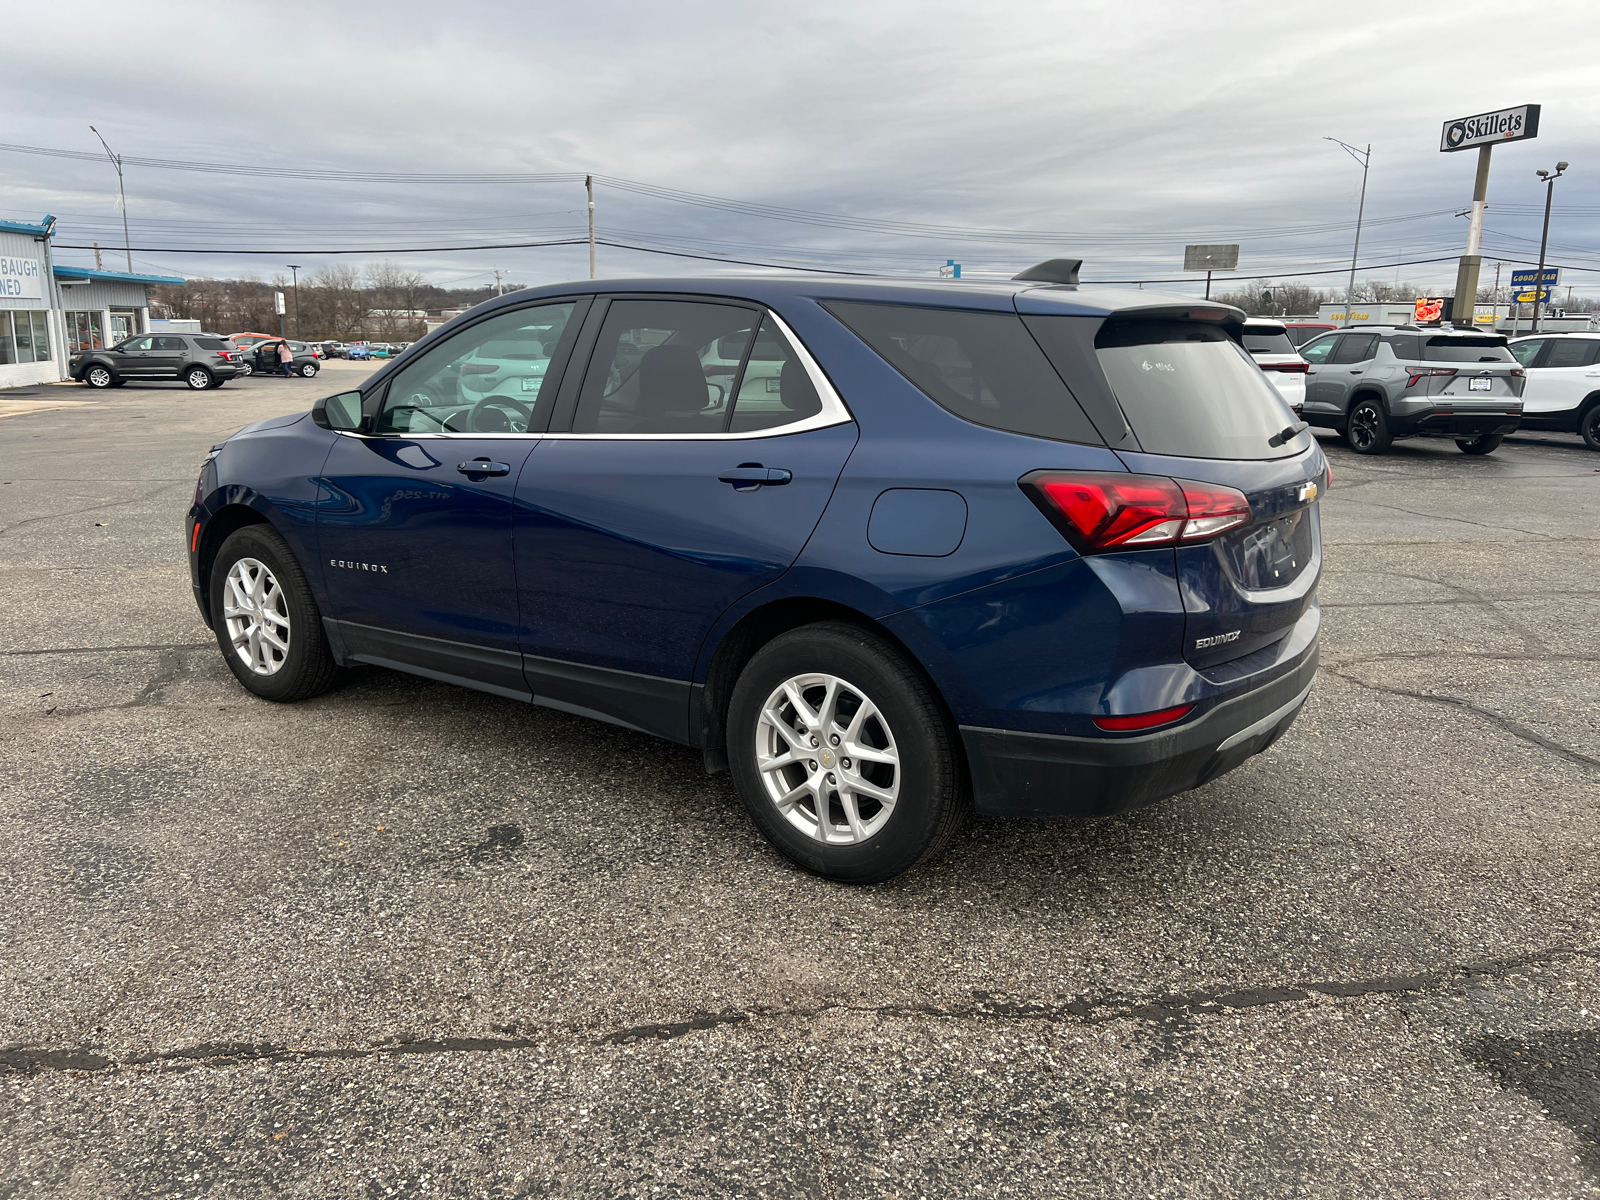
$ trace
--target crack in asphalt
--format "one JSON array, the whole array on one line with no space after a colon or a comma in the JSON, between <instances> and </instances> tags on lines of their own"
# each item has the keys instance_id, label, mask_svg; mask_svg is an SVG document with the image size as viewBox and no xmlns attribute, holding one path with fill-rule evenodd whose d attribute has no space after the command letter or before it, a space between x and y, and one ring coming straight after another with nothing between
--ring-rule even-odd
<instances>
[{"instance_id":1,"label":"crack in asphalt","mask_svg":"<svg viewBox=\"0 0 1600 1200\"><path fill-rule=\"evenodd\" d=\"M149 492L125 499L107 502L80 509L50 513L17 521L9 525L0 526L1 537L25 526L42 521L67 518L148 501L175 487L186 487L191 485L178 481L164 485Z\"/></svg>"},{"instance_id":2,"label":"crack in asphalt","mask_svg":"<svg viewBox=\"0 0 1600 1200\"><path fill-rule=\"evenodd\" d=\"M1600 771L1600 760L1583 754L1545 736L1518 721L1483 708L1459 697L1422 692L1374 683L1359 678L1323 661L1320 669L1358 686L1393 696L1446 705L1482 718L1521 740L1544 749L1565 760L1591 770Z\"/></svg>"},{"instance_id":3,"label":"crack in asphalt","mask_svg":"<svg viewBox=\"0 0 1600 1200\"><path fill-rule=\"evenodd\" d=\"M211 642L202 643L185 643L54 648L24 650L0 651L0 657L41 656L93 653L171 651L204 649L215 644Z\"/></svg>"},{"instance_id":4,"label":"crack in asphalt","mask_svg":"<svg viewBox=\"0 0 1600 1200\"><path fill-rule=\"evenodd\" d=\"M669 1041L700 1031L746 1023L754 1019L807 1020L844 1012L890 1017L947 1020L1014 1020L1097 1025L1126 1020L1164 1021L1309 1000L1312 993L1345 1000L1376 995L1422 995L1468 979L1503 978L1529 966L1600 957L1600 950L1557 946L1510 958L1462 964L1417 973L1351 981L1319 981L1280 986L1211 989L1136 998L1116 993L1059 1003L1008 1000L1003 994L973 992L976 1003L962 1008L925 1005L857 1005L841 1002L786 1009L759 1006L699 1013L685 1020L638 1025L604 1034L590 1043L598 1047ZM301 1048L265 1043L204 1043L182 1049L116 1058L88 1046L35 1050L16 1044L0 1048L0 1075L52 1071L83 1074L153 1067L164 1072L259 1063L296 1063L323 1060L351 1060L400 1055L511 1051L545 1046L560 1035L554 1030L520 1037L520 1025L491 1026L501 1037L391 1038L369 1046Z\"/></svg>"}]
</instances>

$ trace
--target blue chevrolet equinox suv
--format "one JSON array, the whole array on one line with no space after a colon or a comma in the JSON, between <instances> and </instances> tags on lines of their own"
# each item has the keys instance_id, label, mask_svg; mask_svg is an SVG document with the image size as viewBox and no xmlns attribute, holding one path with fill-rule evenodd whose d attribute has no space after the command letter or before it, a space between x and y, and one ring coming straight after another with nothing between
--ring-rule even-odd
<instances>
[{"instance_id":1,"label":"blue chevrolet equinox suv","mask_svg":"<svg viewBox=\"0 0 1600 1200\"><path fill-rule=\"evenodd\" d=\"M518 291L459 315L352 391L320 399L309 413L259 421L214 447L202 468L187 529L194 594L234 676L259 698L291 702L323 692L344 664L373 664L576 713L702 749L708 771L729 770L750 817L778 849L805 868L841 882L880 882L939 852L969 811L1031 817L1111 815L1201 785L1263 750L1287 729L1306 700L1318 660L1319 497L1330 483L1324 454L1241 346L1242 312L1207 301L1077 284L1076 260L1051 260L1005 283L897 282L818 277L598 281Z\"/></svg>"}]
</instances>

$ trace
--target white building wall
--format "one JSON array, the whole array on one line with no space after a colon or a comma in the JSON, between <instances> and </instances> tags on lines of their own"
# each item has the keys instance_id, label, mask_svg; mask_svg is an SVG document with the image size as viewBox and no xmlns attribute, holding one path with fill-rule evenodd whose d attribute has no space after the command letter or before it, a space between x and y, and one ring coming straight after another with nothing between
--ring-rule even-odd
<instances>
[{"instance_id":1,"label":"white building wall","mask_svg":"<svg viewBox=\"0 0 1600 1200\"><path fill-rule=\"evenodd\" d=\"M37 264L38 297L0 295L0 311L50 311L52 285L45 245L30 235L0 229L0 257L28 260ZM52 318L49 323L51 361L22 364L0 364L0 388L22 386L56 381L61 375L60 321Z\"/></svg>"}]
</instances>

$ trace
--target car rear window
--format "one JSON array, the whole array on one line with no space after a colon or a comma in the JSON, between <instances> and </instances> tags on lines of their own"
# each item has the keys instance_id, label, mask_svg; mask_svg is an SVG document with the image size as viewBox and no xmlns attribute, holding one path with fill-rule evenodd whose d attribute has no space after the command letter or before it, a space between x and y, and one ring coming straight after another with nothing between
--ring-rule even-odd
<instances>
[{"instance_id":1,"label":"car rear window","mask_svg":"<svg viewBox=\"0 0 1600 1200\"><path fill-rule=\"evenodd\" d=\"M1252 353L1295 353L1295 345L1286 331L1266 330L1255 331L1247 328L1242 335L1243 344L1246 350Z\"/></svg>"},{"instance_id":2,"label":"car rear window","mask_svg":"<svg viewBox=\"0 0 1600 1200\"><path fill-rule=\"evenodd\" d=\"M195 339L195 343L200 349L208 351L218 351L226 349L232 349L232 347L221 339L200 337Z\"/></svg>"},{"instance_id":3,"label":"car rear window","mask_svg":"<svg viewBox=\"0 0 1600 1200\"><path fill-rule=\"evenodd\" d=\"M1107 320L1095 337L1096 357L1142 448L1149 453L1212 459L1261 460L1302 453L1311 443L1305 430L1276 447L1270 441L1296 423L1293 414L1253 361L1218 325L1190 320Z\"/></svg>"},{"instance_id":4,"label":"car rear window","mask_svg":"<svg viewBox=\"0 0 1600 1200\"><path fill-rule=\"evenodd\" d=\"M1020 318L1016 314L831 301L825 306L874 350L945 410L973 423L1010 432L1061 441L1101 445L1105 443Z\"/></svg>"},{"instance_id":5,"label":"car rear window","mask_svg":"<svg viewBox=\"0 0 1600 1200\"><path fill-rule=\"evenodd\" d=\"M1334 331L1337 327L1330 325L1308 325L1304 326L1290 326L1287 331L1290 340L1297 346L1302 345L1309 341L1326 333Z\"/></svg>"},{"instance_id":6,"label":"car rear window","mask_svg":"<svg viewBox=\"0 0 1600 1200\"><path fill-rule=\"evenodd\" d=\"M1436 336L1427 339L1422 348L1422 356L1425 361L1460 362L1515 362L1504 337Z\"/></svg>"}]
</instances>

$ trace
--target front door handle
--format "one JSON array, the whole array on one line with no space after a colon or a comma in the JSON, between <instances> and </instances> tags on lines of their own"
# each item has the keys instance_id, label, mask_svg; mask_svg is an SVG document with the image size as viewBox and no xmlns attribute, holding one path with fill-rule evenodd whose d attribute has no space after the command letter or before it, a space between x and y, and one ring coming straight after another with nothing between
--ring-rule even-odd
<instances>
[{"instance_id":1,"label":"front door handle","mask_svg":"<svg viewBox=\"0 0 1600 1200\"><path fill-rule=\"evenodd\" d=\"M457 469L461 473L471 475L496 476L505 476L510 473L510 465L485 459L478 459L459 463Z\"/></svg>"},{"instance_id":2,"label":"front door handle","mask_svg":"<svg viewBox=\"0 0 1600 1200\"><path fill-rule=\"evenodd\" d=\"M1364 373L1360 370L1353 369L1349 372L1353 375L1359 375Z\"/></svg>"},{"instance_id":3,"label":"front door handle","mask_svg":"<svg viewBox=\"0 0 1600 1200\"><path fill-rule=\"evenodd\" d=\"M787 484L792 478L792 473L785 469L766 468L759 464L742 464L736 468L725 470L718 475L719 481L733 485L736 490L753 490L763 485L772 486Z\"/></svg>"}]
</instances>

